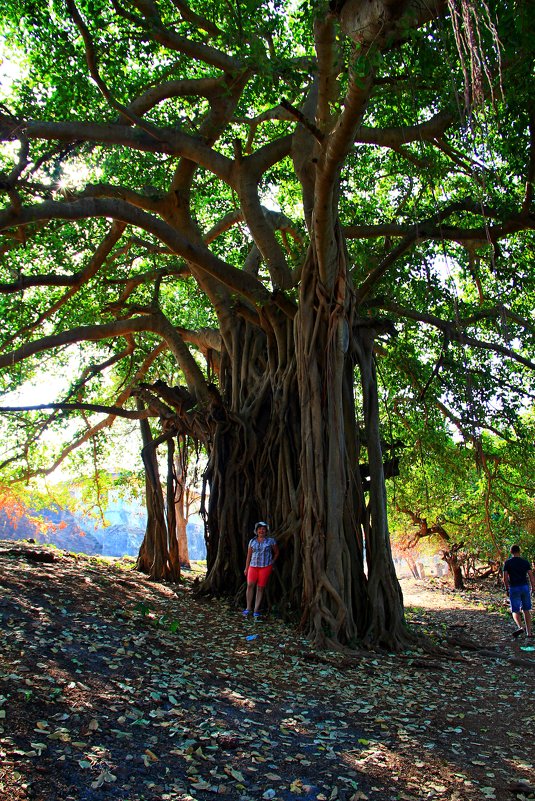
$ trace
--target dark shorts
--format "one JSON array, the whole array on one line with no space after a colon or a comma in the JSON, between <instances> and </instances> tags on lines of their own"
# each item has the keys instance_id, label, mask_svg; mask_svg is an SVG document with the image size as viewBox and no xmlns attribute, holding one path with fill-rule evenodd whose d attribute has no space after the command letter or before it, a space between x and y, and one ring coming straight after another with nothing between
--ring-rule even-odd
<instances>
[{"instance_id":1,"label":"dark shorts","mask_svg":"<svg viewBox=\"0 0 535 801\"><path fill-rule=\"evenodd\" d=\"M518 586L510 586L509 593L511 612L520 612L521 610L528 611L532 609L531 594L529 584Z\"/></svg>"},{"instance_id":2,"label":"dark shorts","mask_svg":"<svg viewBox=\"0 0 535 801\"><path fill-rule=\"evenodd\" d=\"M248 569L247 578L247 584L256 584L260 587L264 587L266 586L273 568L273 564L265 567L254 567L250 566Z\"/></svg>"}]
</instances>

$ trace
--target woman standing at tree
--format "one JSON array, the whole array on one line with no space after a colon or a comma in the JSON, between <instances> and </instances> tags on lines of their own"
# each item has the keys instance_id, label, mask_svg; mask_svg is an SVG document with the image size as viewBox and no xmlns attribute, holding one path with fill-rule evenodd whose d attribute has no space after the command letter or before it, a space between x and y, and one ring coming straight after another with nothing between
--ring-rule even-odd
<instances>
[{"instance_id":1,"label":"woman standing at tree","mask_svg":"<svg viewBox=\"0 0 535 801\"><path fill-rule=\"evenodd\" d=\"M249 542L245 569L244 573L247 580L247 589L246 593L247 607L242 613L246 617L251 613L256 589L256 596L254 608L254 617L260 617L260 608L265 588L267 584L275 562L279 554L278 546L275 539L268 536L269 525L265 522L259 521L254 526L255 536Z\"/></svg>"}]
</instances>

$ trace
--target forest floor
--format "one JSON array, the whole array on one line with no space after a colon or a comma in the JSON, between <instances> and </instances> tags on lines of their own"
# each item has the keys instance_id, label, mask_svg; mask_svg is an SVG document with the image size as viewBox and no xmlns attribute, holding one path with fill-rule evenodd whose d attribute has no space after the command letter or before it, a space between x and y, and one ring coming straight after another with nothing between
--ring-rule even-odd
<instances>
[{"instance_id":1,"label":"forest floor","mask_svg":"<svg viewBox=\"0 0 535 801\"><path fill-rule=\"evenodd\" d=\"M357 652L352 656L330 652L315 653L297 632L270 615L258 623L242 619L240 611L219 600L198 600L191 591L195 570L178 586L154 583L128 569L127 563L64 553L21 542L0 542L0 798L18 801L214 801L219 795L231 801L270 799L274 801L422 801L426 799L519 801L535 798L535 695L533 691L535 652L526 640L512 640L513 625L505 607L503 592L493 584L472 583L464 593L453 591L441 580L402 580L408 622L451 650L449 656L429 656L418 650L397 655L377 651Z\"/></svg>"}]
</instances>

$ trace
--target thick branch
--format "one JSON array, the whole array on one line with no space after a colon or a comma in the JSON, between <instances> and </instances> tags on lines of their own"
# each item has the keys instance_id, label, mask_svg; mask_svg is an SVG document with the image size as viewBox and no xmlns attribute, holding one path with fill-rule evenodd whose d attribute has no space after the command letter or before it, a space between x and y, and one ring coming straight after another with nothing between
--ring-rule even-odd
<instances>
[{"instance_id":1,"label":"thick branch","mask_svg":"<svg viewBox=\"0 0 535 801\"><path fill-rule=\"evenodd\" d=\"M173 5L178 9L184 19L196 27L207 32L212 36L216 37L222 35L221 30L214 23L202 16L196 13L182 0L172 0Z\"/></svg>"},{"instance_id":2,"label":"thick branch","mask_svg":"<svg viewBox=\"0 0 535 801\"><path fill-rule=\"evenodd\" d=\"M30 286L49 285L71 285L70 289L37 318L32 324L20 329L12 336L2 343L2 350L23 334L35 329L56 312L86 284L90 279L94 277L103 264L124 231L125 225L120 223L113 223L110 231L95 251L86 268L70 277L67 284L59 282L63 276L43 276L21 277L18 282L17 291ZM0 285L0 292L5 291L2 286ZM55 279L49 282L46 278Z\"/></svg>"},{"instance_id":3,"label":"thick branch","mask_svg":"<svg viewBox=\"0 0 535 801\"><path fill-rule=\"evenodd\" d=\"M501 439L510 442L512 441L501 431L486 420L476 420L472 419L464 420L460 418L440 400L435 400L433 405L441 412L445 419L449 420L466 440L471 442L476 448L480 448L480 442L474 434L474 429L486 430L494 434Z\"/></svg>"},{"instance_id":4,"label":"thick branch","mask_svg":"<svg viewBox=\"0 0 535 801\"><path fill-rule=\"evenodd\" d=\"M191 97L195 98L204 97L210 100L214 98L223 91L224 83L219 78L201 78L199 79L189 79L166 81L148 89L126 107L128 112L137 116L142 116L153 107L166 100L176 97Z\"/></svg>"},{"instance_id":5,"label":"thick branch","mask_svg":"<svg viewBox=\"0 0 535 801\"><path fill-rule=\"evenodd\" d=\"M375 47L384 50L395 46L406 39L408 31L419 27L429 22L444 13L446 6L445 0L429 0L425 2L418 0L410 0L403 2L396 0L373 0L366 2L359 0L348 0L341 7L340 18L341 26L344 33L365 50L371 47Z\"/></svg>"},{"instance_id":6,"label":"thick branch","mask_svg":"<svg viewBox=\"0 0 535 801\"><path fill-rule=\"evenodd\" d=\"M455 119L454 115L449 112L439 112L433 117L426 121L413 125L391 128L373 128L365 126L358 127L355 133L355 142L359 144L370 144L395 149L405 144L424 141L433 142L444 134L445 130L450 126Z\"/></svg>"},{"instance_id":7,"label":"thick branch","mask_svg":"<svg viewBox=\"0 0 535 801\"><path fill-rule=\"evenodd\" d=\"M77 195L73 196L72 200L80 200L84 198L115 198L123 201L137 208L158 213L161 209L162 203L164 196L158 197L150 196L134 191L122 186L116 186L109 184L88 184L82 192Z\"/></svg>"},{"instance_id":8,"label":"thick branch","mask_svg":"<svg viewBox=\"0 0 535 801\"><path fill-rule=\"evenodd\" d=\"M274 286L284 289L291 288L291 273L287 265L284 253L274 234L274 230L263 212L258 192L258 177L247 169L247 164L242 164L239 193L241 206L245 220L268 268Z\"/></svg>"},{"instance_id":9,"label":"thick branch","mask_svg":"<svg viewBox=\"0 0 535 801\"><path fill-rule=\"evenodd\" d=\"M412 224L394 223L383 223L375 225L349 225L344 228L344 234L349 239L361 238L394 237L413 237L419 241L442 238L457 241L461 240L464 235L471 239L476 238L488 242L488 235L481 233L489 230L488 224L476 229L472 229L442 225L443 221L452 215L466 213L486 219L493 218L499 218L503 212L488 206L475 203L468 198L448 205L438 211L431 217ZM517 215L511 213L511 219L517 219ZM522 219L528 219L524 214Z\"/></svg>"},{"instance_id":10,"label":"thick branch","mask_svg":"<svg viewBox=\"0 0 535 801\"><path fill-rule=\"evenodd\" d=\"M169 247L171 251L191 262L232 290L252 300L265 301L269 299L269 293L256 278L232 267L215 256L207 249L186 239L168 224L128 204L115 199L84 198L73 203L49 201L37 206L24 208L17 215L11 208L0 214L0 230L50 219L60 219L79 220L92 217L110 217L139 227L152 234Z\"/></svg>"},{"instance_id":11,"label":"thick branch","mask_svg":"<svg viewBox=\"0 0 535 801\"><path fill-rule=\"evenodd\" d=\"M145 17L146 21L143 26L147 34L155 41L170 49L183 53L193 59L213 66L227 73L239 72L241 65L237 60L213 47L195 41L189 38L183 37L168 29L164 28L155 4L147 0L133 0L134 4L141 10Z\"/></svg>"},{"instance_id":12,"label":"thick branch","mask_svg":"<svg viewBox=\"0 0 535 801\"><path fill-rule=\"evenodd\" d=\"M29 144L27 140L21 138L21 145L17 162L13 167L9 174L0 173L0 190L10 190L14 188L18 180L28 163L29 151Z\"/></svg>"},{"instance_id":13,"label":"thick branch","mask_svg":"<svg viewBox=\"0 0 535 801\"><path fill-rule=\"evenodd\" d=\"M394 303L385 302L378 305L384 310L394 312L400 316L430 325L446 333L450 341L454 341L480 349L498 353L519 363L535 371L535 363L512 350L498 343L487 342L469 336L462 330L470 324L460 319L453 322L444 320L433 315L419 312L406 308Z\"/></svg>"},{"instance_id":14,"label":"thick branch","mask_svg":"<svg viewBox=\"0 0 535 801\"><path fill-rule=\"evenodd\" d=\"M344 109L332 131L325 142L323 163L318 171L315 191L314 236L321 280L327 286L331 285L333 278L331 274L335 264L334 253L337 247L333 234L334 196L338 183L341 168L354 142L356 129L363 116L372 89L373 72L371 69L366 76L358 79L351 71L349 78L349 84L344 103ZM320 105L321 103L321 86L320 88Z\"/></svg>"},{"instance_id":15,"label":"thick branch","mask_svg":"<svg viewBox=\"0 0 535 801\"><path fill-rule=\"evenodd\" d=\"M147 314L146 316L125 320L120 320L98 325L81 326L60 333L47 336L33 342L27 343L8 353L0 355L0 369L14 365L39 353L59 347L84 341L101 341L105 339L119 337L138 332L149 331L155 331L155 324Z\"/></svg>"},{"instance_id":16,"label":"thick branch","mask_svg":"<svg viewBox=\"0 0 535 801\"><path fill-rule=\"evenodd\" d=\"M163 128L158 130L158 140L144 131L127 125L112 123L72 122L19 121L5 115L0 115L0 139L15 139L21 132L29 139L69 142L82 141L120 146L144 152L161 153L189 159L211 171L227 183L231 184L231 173L232 161L216 152L199 138L185 134L175 129Z\"/></svg>"},{"instance_id":17,"label":"thick branch","mask_svg":"<svg viewBox=\"0 0 535 801\"><path fill-rule=\"evenodd\" d=\"M32 405L24 406L0 406L0 414L28 411L33 411L49 409L53 409L69 411L83 410L92 412L103 413L128 419L138 419L149 416L148 411L142 411L128 410L118 406L112 406L80 402L52 402L45 404Z\"/></svg>"},{"instance_id":18,"label":"thick branch","mask_svg":"<svg viewBox=\"0 0 535 801\"><path fill-rule=\"evenodd\" d=\"M191 343L204 352L210 349L216 351L221 351L221 334L219 329L207 328L202 328L194 330L179 327L175 328L185 341Z\"/></svg>"},{"instance_id":19,"label":"thick branch","mask_svg":"<svg viewBox=\"0 0 535 801\"><path fill-rule=\"evenodd\" d=\"M414 547L419 540L433 535L438 534L443 544L449 543L450 538L446 531L440 526L436 524L429 525L427 518L421 516L419 512L415 512L406 507L401 507L397 506L398 511L410 517L413 523L417 527L417 531L413 533L411 540L410 547Z\"/></svg>"},{"instance_id":20,"label":"thick branch","mask_svg":"<svg viewBox=\"0 0 535 801\"><path fill-rule=\"evenodd\" d=\"M86 341L97 341L124 336L137 332L152 332L163 338L174 355L184 374L190 390L201 401L208 400L205 380L201 371L178 332L161 312L124 320L118 320L107 324L78 327L61 333L48 336L26 344L0 357L0 368L11 366L39 353L65 345Z\"/></svg>"},{"instance_id":21,"label":"thick branch","mask_svg":"<svg viewBox=\"0 0 535 801\"><path fill-rule=\"evenodd\" d=\"M272 141L257 150L254 154L248 156L243 160L251 165L251 171L258 176L262 176L271 167L282 160L290 154L293 140L293 136L289 134Z\"/></svg>"},{"instance_id":22,"label":"thick branch","mask_svg":"<svg viewBox=\"0 0 535 801\"><path fill-rule=\"evenodd\" d=\"M335 25L332 16L324 19L317 18L314 23L314 37L318 63L318 92L316 114L316 121L318 129L325 135L328 131L328 127L330 119L330 103L335 99L336 73L335 64L336 60Z\"/></svg>"},{"instance_id":23,"label":"thick branch","mask_svg":"<svg viewBox=\"0 0 535 801\"><path fill-rule=\"evenodd\" d=\"M134 115L124 106L115 99L100 75L98 68L95 48L89 30L77 8L74 0L65 0L69 12L80 32L86 49L86 61L92 78L104 97L110 105L113 108L129 119L131 123L138 126L159 141L160 139L158 128Z\"/></svg>"},{"instance_id":24,"label":"thick branch","mask_svg":"<svg viewBox=\"0 0 535 801\"><path fill-rule=\"evenodd\" d=\"M389 268L399 257L413 246L416 241L416 237L412 236L407 236L398 246L391 251L388 255L376 268L371 271L359 287L356 293L356 300L358 304L362 303Z\"/></svg>"},{"instance_id":25,"label":"thick branch","mask_svg":"<svg viewBox=\"0 0 535 801\"><path fill-rule=\"evenodd\" d=\"M483 309L474 313L467 317L463 318L462 322L463 326L469 326L483 319L497 319L501 320L506 319L510 320L520 326L524 329L535 333L535 326L532 321L529 321L521 317L502 304L497 305L499 306L487 309Z\"/></svg>"},{"instance_id":26,"label":"thick branch","mask_svg":"<svg viewBox=\"0 0 535 801\"><path fill-rule=\"evenodd\" d=\"M197 132L197 138L212 147L222 134L228 127L247 81L250 73L246 70L236 75L224 77L221 90L218 95L211 99L209 112L203 120ZM197 167L196 160L184 160L179 164L171 185L171 191L177 191L182 193L185 199L189 199L189 194Z\"/></svg>"}]
</instances>

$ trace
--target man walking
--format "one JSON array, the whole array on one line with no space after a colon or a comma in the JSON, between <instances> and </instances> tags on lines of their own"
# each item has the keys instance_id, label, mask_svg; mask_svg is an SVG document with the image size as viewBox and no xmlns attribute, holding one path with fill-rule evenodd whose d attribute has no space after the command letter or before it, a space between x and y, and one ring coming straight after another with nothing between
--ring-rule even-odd
<instances>
[{"instance_id":1,"label":"man walking","mask_svg":"<svg viewBox=\"0 0 535 801\"><path fill-rule=\"evenodd\" d=\"M533 638L532 621L531 611L532 607L530 590L535 593L535 577L529 561L520 557L520 546L516 544L510 548L511 557L505 562L503 576L505 587L509 595L512 615L518 629L512 634L514 638L521 636L524 632L523 621L524 623L527 637Z\"/></svg>"}]
</instances>

